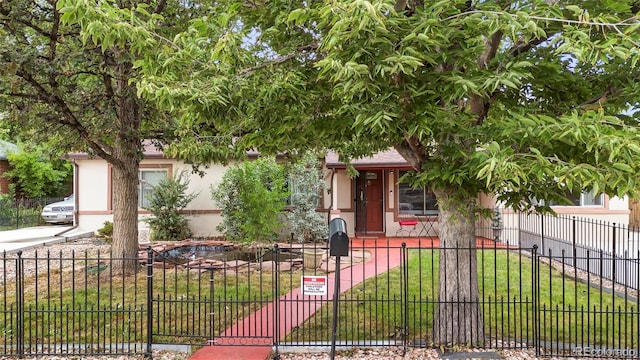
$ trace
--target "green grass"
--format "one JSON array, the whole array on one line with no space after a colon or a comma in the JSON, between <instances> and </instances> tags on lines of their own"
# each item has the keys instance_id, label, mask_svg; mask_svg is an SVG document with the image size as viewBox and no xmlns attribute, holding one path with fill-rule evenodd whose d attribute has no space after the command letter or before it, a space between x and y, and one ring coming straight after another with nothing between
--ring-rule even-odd
<instances>
[{"instance_id":1,"label":"green grass","mask_svg":"<svg viewBox=\"0 0 640 360\"><path fill-rule=\"evenodd\" d=\"M480 292L478 301L482 310L486 338L533 339L537 327L534 321L534 310L536 306L539 315L540 341L546 341L598 345L614 345L619 348L638 346L638 303L570 279L570 273L563 274L546 264L540 264L537 273L540 291L538 304L534 305L532 259L517 252L491 249L478 252L477 257ZM423 250L409 250L407 293L408 305L406 311L403 307L403 281L400 267L371 279L341 295L338 340L385 340L399 338L406 324L408 338L431 338L437 295L439 255L437 250ZM329 304L306 323L287 337L287 341L294 341L304 334L319 334L320 340L329 341L331 333L325 329L332 323L332 312Z\"/></svg>"}]
</instances>

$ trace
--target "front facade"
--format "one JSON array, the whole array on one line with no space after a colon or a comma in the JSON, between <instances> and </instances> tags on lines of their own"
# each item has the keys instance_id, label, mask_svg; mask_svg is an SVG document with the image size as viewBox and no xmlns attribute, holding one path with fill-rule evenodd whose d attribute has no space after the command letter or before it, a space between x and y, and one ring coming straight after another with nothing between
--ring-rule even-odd
<instances>
[{"instance_id":1,"label":"front facade","mask_svg":"<svg viewBox=\"0 0 640 360\"><path fill-rule=\"evenodd\" d=\"M416 218L418 222L414 232L402 233L409 236L438 236L438 208L432 192L427 189L413 189L407 184L398 182L403 173L411 168L396 151L391 150L351 162L359 174L354 178L350 177L344 163L340 162L335 154L330 153L325 157L322 170L327 186L321 197L319 211L329 219L339 217L345 219L350 236L367 237L395 236L401 233L400 220L405 217ZM140 165L139 200L140 228L145 229L148 225L142 220L150 214L143 208L145 196L160 179L171 176L183 170L191 174L188 192L198 194L185 210L186 214L195 237L206 237L220 235L216 229L221 220L220 211L211 197L211 187L220 184L227 167L213 164L200 176L191 172L191 165L178 160L166 158L161 152L149 146ZM78 209L76 223L80 229L94 231L102 227L105 221L113 221L112 194L112 168L107 162L99 158L91 159L84 154L71 154L70 158L76 163L75 189ZM628 199L610 198L602 195L595 197L582 194L576 198L574 205L553 207L559 213L625 224L629 221ZM491 196L478 195L478 204L489 209L497 206ZM503 209L505 227L517 226L514 214L507 209Z\"/></svg>"}]
</instances>

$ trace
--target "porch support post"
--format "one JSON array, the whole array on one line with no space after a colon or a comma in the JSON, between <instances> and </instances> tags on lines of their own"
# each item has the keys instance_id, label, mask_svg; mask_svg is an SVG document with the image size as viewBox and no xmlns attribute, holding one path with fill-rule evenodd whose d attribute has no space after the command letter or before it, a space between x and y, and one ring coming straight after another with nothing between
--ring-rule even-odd
<instances>
[{"instance_id":1,"label":"porch support post","mask_svg":"<svg viewBox=\"0 0 640 360\"><path fill-rule=\"evenodd\" d=\"M330 211L330 220L340 217L340 211L338 207L338 198L339 198L338 194L339 190L338 183L338 177L336 176L332 176L331 179L331 190L332 188L331 195L332 198L331 203L332 205Z\"/></svg>"}]
</instances>

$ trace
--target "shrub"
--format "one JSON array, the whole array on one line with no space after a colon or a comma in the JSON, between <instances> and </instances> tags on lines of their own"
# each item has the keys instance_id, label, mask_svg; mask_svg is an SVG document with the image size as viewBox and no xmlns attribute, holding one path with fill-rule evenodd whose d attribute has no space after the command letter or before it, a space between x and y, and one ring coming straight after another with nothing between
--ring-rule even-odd
<instances>
[{"instance_id":1,"label":"shrub","mask_svg":"<svg viewBox=\"0 0 640 360\"><path fill-rule=\"evenodd\" d=\"M9 154L8 159L11 169L3 174L3 176L11 179L13 189L17 195L23 196L28 198L51 197L57 197L68 193L71 186L73 170L71 163L68 161L60 159L49 159L40 148L30 151L25 151Z\"/></svg>"},{"instance_id":2,"label":"shrub","mask_svg":"<svg viewBox=\"0 0 640 360\"><path fill-rule=\"evenodd\" d=\"M182 171L173 178L168 178L159 182L159 184L153 187L153 193L148 197L149 203L145 208L151 212L152 216L143 220L149 224L151 231L151 240L162 240L171 241L182 240L191 236L191 231L187 219L180 213L198 194L187 194L189 181L185 171Z\"/></svg>"},{"instance_id":3,"label":"shrub","mask_svg":"<svg viewBox=\"0 0 640 360\"><path fill-rule=\"evenodd\" d=\"M109 221L105 221L102 228L101 228L97 230L98 236L99 237L107 239L111 239L111 238L113 234L113 223Z\"/></svg>"},{"instance_id":4,"label":"shrub","mask_svg":"<svg viewBox=\"0 0 640 360\"><path fill-rule=\"evenodd\" d=\"M211 194L221 210L222 222L216 229L223 232L230 240L240 242L262 242L276 239L276 232L281 226L280 215L286 205L287 193L285 186L283 167L276 163L274 156L266 158L260 158L254 161L246 161L239 165L232 167L224 174L222 182L216 187L212 187Z\"/></svg>"},{"instance_id":5,"label":"shrub","mask_svg":"<svg viewBox=\"0 0 640 360\"><path fill-rule=\"evenodd\" d=\"M290 205L286 217L290 225L295 238L300 242L309 241L315 241L326 239L328 233L328 229L325 221L316 211L319 204L319 199L325 187L325 183L321 175L320 162L314 154L308 152L303 155L301 159L293 164L290 170Z\"/></svg>"}]
</instances>

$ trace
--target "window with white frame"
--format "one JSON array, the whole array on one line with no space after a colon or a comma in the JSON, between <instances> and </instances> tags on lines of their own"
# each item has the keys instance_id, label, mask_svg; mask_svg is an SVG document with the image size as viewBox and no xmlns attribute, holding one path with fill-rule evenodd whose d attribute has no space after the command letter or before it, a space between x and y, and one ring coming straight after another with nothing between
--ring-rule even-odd
<instances>
[{"instance_id":1,"label":"window with white frame","mask_svg":"<svg viewBox=\"0 0 640 360\"><path fill-rule=\"evenodd\" d=\"M398 201L399 211L405 214L422 215L438 215L439 211L435 195L428 187L418 188L413 188L410 184L402 182L398 184ZM404 175L405 171L401 171L400 176Z\"/></svg>"},{"instance_id":2,"label":"window with white frame","mask_svg":"<svg viewBox=\"0 0 640 360\"><path fill-rule=\"evenodd\" d=\"M158 185L160 182L168 177L168 173L167 169L139 169L138 196L138 207L148 207L149 203L149 197L153 195L154 190L153 187Z\"/></svg>"},{"instance_id":3,"label":"window with white frame","mask_svg":"<svg viewBox=\"0 0 640 360\"><path fill-rule=\"evenodd\" d=\"M594 207L600 207L604 206L604 198L603 194L596 194L592 191L583 192L579 194L567 193L566 192L565 196L571 203L560 203L549 201L549 206L571 206Z\"/></svg>"}]
</instances>

